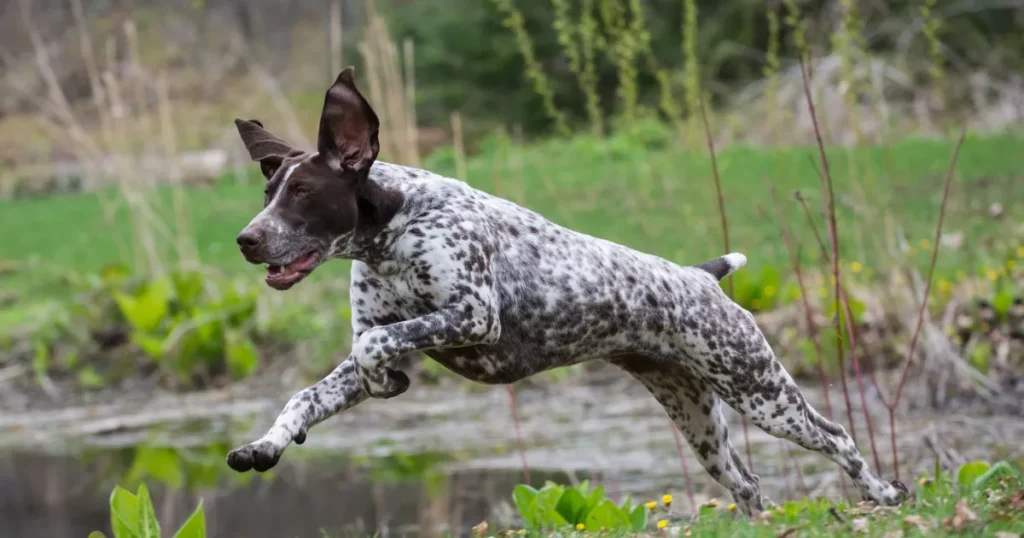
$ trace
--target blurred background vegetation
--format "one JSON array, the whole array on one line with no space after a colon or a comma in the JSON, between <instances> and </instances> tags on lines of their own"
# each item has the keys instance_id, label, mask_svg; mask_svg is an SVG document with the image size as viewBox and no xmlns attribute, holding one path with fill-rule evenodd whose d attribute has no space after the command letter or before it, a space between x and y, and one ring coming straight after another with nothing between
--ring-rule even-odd
<instances>
[{"instance_id":1,"label":"blurred background vegetation","mask_svg":"<svg viewBox=\"0 0 1024 538\"><path fill-rule=\"evenodd\" d=\"M218 474L217 454L262 428L290 392L332 370L349 346L346 261L332 262L288 294L270 293L236 251L233 237L260 208L262 178L237 139L233 118L256 118L298 147L312 147L325 89L344 65L356 65L356 82L382 118L380 159L429 169L530 207L558 223L685 264L699 263L724 252L716 174L727 214L730 249L744 252L751 262L725 284L739 303L753 312L786 367L851 429L866 431L858 406L884 418L906 360L911 381L898 413L944 443L925 450L910 440L900 458L913 470L930 469L935 454L991 450L1011 459L1022 454L997 438L982 446L971 442L1004 425L956 422L950 416L1005 415L1024 389L1024 157L1024 3L1020 0L675 0L0 0L0 410L0 438L14 455L44 437L89 464L103 462L105 481L154 479L171 488L243 487ZM452 494L438 507L442 465L503 470L483 481L509 491L508 443L524 442L527 455L553 469L566 464L556 451L569 426L543 421L557 413L537 408L523 440L510 433L506 400L478 404L484 416L439 416L439 425L475 420L498 441L450 434L415 442L371 420L381 408L351 412L365 434L349 446L326 423L310 437L314 449L343 446L370 485L420 480L431 504L413 517L457 524L498 509L489 501L456 517ZM837 317L815 125L805 98L801 62L805 65L836 192L840 265L853 323ZM605 367L595 364L546 373L515 388L525 398L553 389L598 388L609 379ZM425 392L416 402L432 402L439 389L481 399L480 391L426 358L406 366ZM834 495L841 491L813 462L751 436L756 452L777 455ZM583 468L613 459L612 479L653 466L606 445ZM646 481L628 487L645 492L678 478L671 464L640 472ZM784 495L805 494L779 470L758 469L763 483ZM948 202L941 195L958 131L967 128ZM671 438L651 432L650 452L677 455ZM927 305L921 340L912 355L910 345L921 300ZM262 397L271 401L253 426L241 421ZM699 494L715 495L715 485L693 476ZM933 248L939 253L934 278L924 294ZM164 518L195 503L169 500ZM633 412L664 422L660 409L644 407ZM892 456L874 451L874 462L890 470ZM941 204L947 203L944 228L935 231ZM871 377L853 397L860 374Z\"/></svg>"}]
</instances>

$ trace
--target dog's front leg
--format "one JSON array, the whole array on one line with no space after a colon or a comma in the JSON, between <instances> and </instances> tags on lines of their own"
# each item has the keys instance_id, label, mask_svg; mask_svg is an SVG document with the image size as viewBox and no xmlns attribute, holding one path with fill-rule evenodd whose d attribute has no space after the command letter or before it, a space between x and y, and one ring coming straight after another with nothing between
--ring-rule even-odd
<instances>
[{"instance_id":1,"label":"dog's front leg","mask_svg":"<svg viewBox=\"0 0 1024 538\"><path fill-rule=\"evenodd\" d=\"M358 379L363 390L373 398L390 398L405 392L409 386L409 379L405 374L391 368L397 359L407 353L432 349L452 348L495 343L500 336L500 325L497 311L493 304L478 298L476 300L451 304L439 310L418 318L373 328L360 335L354 343L351 356L355 360Z\"/></svg>"},{"instance_id":2,"label":"dog's front leg","mask_svg":"<svg viewBox=\"0 0 1024 538\"><path fill-rule=\"evenodd\" d=\"M266 434L258 440L231 451L227 458L228 465L236 471L243 472L252 469L262 472L275 466L284 450L293 441L301 445L305 440L307 431L314 425L365 400L367 396L357 379L355 361L350 356L323 379L295 394L288 402Z\"/></svg>"}]
</instances>

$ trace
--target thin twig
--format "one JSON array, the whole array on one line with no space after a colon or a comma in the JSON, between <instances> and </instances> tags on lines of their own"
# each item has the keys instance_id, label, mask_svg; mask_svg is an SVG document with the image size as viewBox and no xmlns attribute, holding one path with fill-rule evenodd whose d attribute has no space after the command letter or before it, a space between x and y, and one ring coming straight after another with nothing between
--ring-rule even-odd
<instances>
[{"instance_id":1,"label":"thin twig","mask_svg":"<svg viewBox=\"0 0 1024 538\"><path fill-rule=\"evenodd\" d=\"M827 200L823 198L823 206L826 214L832 251L832 263L835 298L834 302L835 314L836 348L837 358L841 359L843 352L841 312L845 312L847 326L852 325L852 314L841 288L838 229L835 207L834 183L831 176L830 165L825 150L810 89L810 81L804 64L801 59L801 69L805 96L808 103L823 172L820 176L822 183L822 191L828 194ZM876 468L880 467L870 414L868 410L855 342L850 348L858 390L860 395L868 433ZM845 381L844 375L844 394L847 398L847 412L852 430L853 422ZM848 334L852 341L856 336L851 329Z\"/></svg>"},{"instance_id":2,"label":"thin twig","mask_svg":"<svg viewBox=\"0 0 1024 538\"><path fill-rule=\"evenodd\" d=\"M887 405L890 429L890 439L893 458L894 473L897 480L900 478L898 458L895 437L895 409L900 401L914 355L919 336L923 323L935 269L950 189L960 151L963 145L966 135L967 128L964 124L954 150L949 168L946 176L935 233L928 273L915 327L900 376L897 388Z\"/></svg>"},{"instance_id":3,"label":"thin twig","mask_svg":"<svg viewBox=\"0 0 1024 538\"><path fill-rule=\"evenodd\" d=\"M818 328L813 318L813 310L809 301L803 274L796 251L792 243L791 236L783 218L781 208L777 198L775 187L769 184L769 189L777 217L779 221L778 225L782 234L799 287L801 299L804 309L808 332L816 353L816 361L818 365L820 382L826 406L826 415L829 420L834 420L827 373L818 333ZM847 483L841 470L839 475L844 495L848 495Z\"/></svg>"},{"instance_id":4,"label":"thin twig","mask_svg":"<svg viewBox=\"0 0 1024 538\"><path fill-rule=\"evenodd\" d=\"M531 486L530 473L525 454L525 446L522 434L520 422L518 417L517 406L515 395L511 385L506 385L506 389L510 404L510 408L516 433L519 452L526 485Z\"/></svg>"}]
</instances>

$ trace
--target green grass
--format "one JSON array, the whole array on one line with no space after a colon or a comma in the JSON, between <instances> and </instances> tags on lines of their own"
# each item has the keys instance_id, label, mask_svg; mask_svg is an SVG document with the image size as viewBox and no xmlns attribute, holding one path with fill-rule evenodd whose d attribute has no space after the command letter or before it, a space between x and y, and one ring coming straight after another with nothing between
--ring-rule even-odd
<instances>
[{"instance_id":1,"label":"green grass","mask_svg":"<svg viewBox=\"0 0 1024 538\"><path fill-rule=\"evenodd\" d=\"M636 133L614 137L603 143L585 136L521 147L490 139L468 164L468 181L479 188L510 198L564 225L686 264L698 263L722 253L722 244L708 152L668 150L663 134L655 130L645 148ZM944 175L949 165L953 141L908 139L883 147L829 150L837 192L842 255L848 261L860 261L868 268L893 264L884 246L901 229L912 246L933 236ZM105 218L100 194L80 194L0 202L0 261L16 268L12 275L0 278L0 285L24 298L53 297L64 293L63 281L116 262L131 264L131 226L123 204L112 219ZM775 215L763 178L775 184L806 261L818 265L818 250L792 193L799 190L808 198L811 210L821 214L815 147L769 150L733 145L720 153L719 161L731 235L731 249L746 253L754 272L764 266L788 267L787 255L776 226L762 215ZM971 273L1012 246L1001 244L1016 216L1024 213L1024 152L1020 151L1021 139L1013 135L969 136L962 151L945 231L965 233L964 249L940 253L939 275L961 270ZM239 181L228 176L212 187L189 189L186 194L189 221L202 263L227 273L260 275L237 254L233 237L262 206L260 177ZM455 165L444 150L429 158L426 168L453 176ZM313 274L312 283L346 272L346 264L335 262ZM171 222L170 190L158 191L156 207ZM998 201L1004 205L1006 217L998 221L985 216L988 205ZM173 236L157 237L165 254L172 255ZM923 267L928 254L919 248L911 260ZM109 201L115 193L101 195Z\"/></svg>"},{"instance_id":2,"label":"green grass","mask_svg":"<svg viewBox=\"0 0 1024 538\"><path fill-rule=\"evenodd\" d=\"M867 536L871 537L960 536L1012 538L1024 533L1024 480L1020 476L1003 478L999 483L983 489L962 492L947 477L943 480L927 482L916 488L916 498L895 508L882 508L871 505L852 506L833 503L825 499L792 501L784 504L769 512L767 517L745 518L732 511L726 501L704 506L697 521L691 524L672 523L667 529L646 532L647 536L710 538L810 538L840 536ZM590 536L616 537L637 536L625 531L605 532L586 529L582 532L564 532L557 535L579 538ZM511 536L546 537L555 535L546 531L528 530ZM651 527L659 517L658 513L651 513ZM678 534L669 531L682 524ZM488 535L503 535L492 531Z\"/></svg>"}]
</instances>

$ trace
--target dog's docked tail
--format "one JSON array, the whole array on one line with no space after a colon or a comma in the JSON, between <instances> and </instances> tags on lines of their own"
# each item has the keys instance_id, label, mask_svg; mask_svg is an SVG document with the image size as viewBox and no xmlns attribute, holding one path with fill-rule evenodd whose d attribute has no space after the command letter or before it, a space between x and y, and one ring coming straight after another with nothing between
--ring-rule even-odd
<instances>
[{"instance_id":1,"label":"dog's docked tail","mask_svg":"<svg viewBox=\"0 0 1024 538\"><path fill-rule=\"evenodd\" d=\"M742 254L733 252L695 266L709 273L720 281L732 273L746 264L747 258Z\"/></svg>"}]
</instances>

